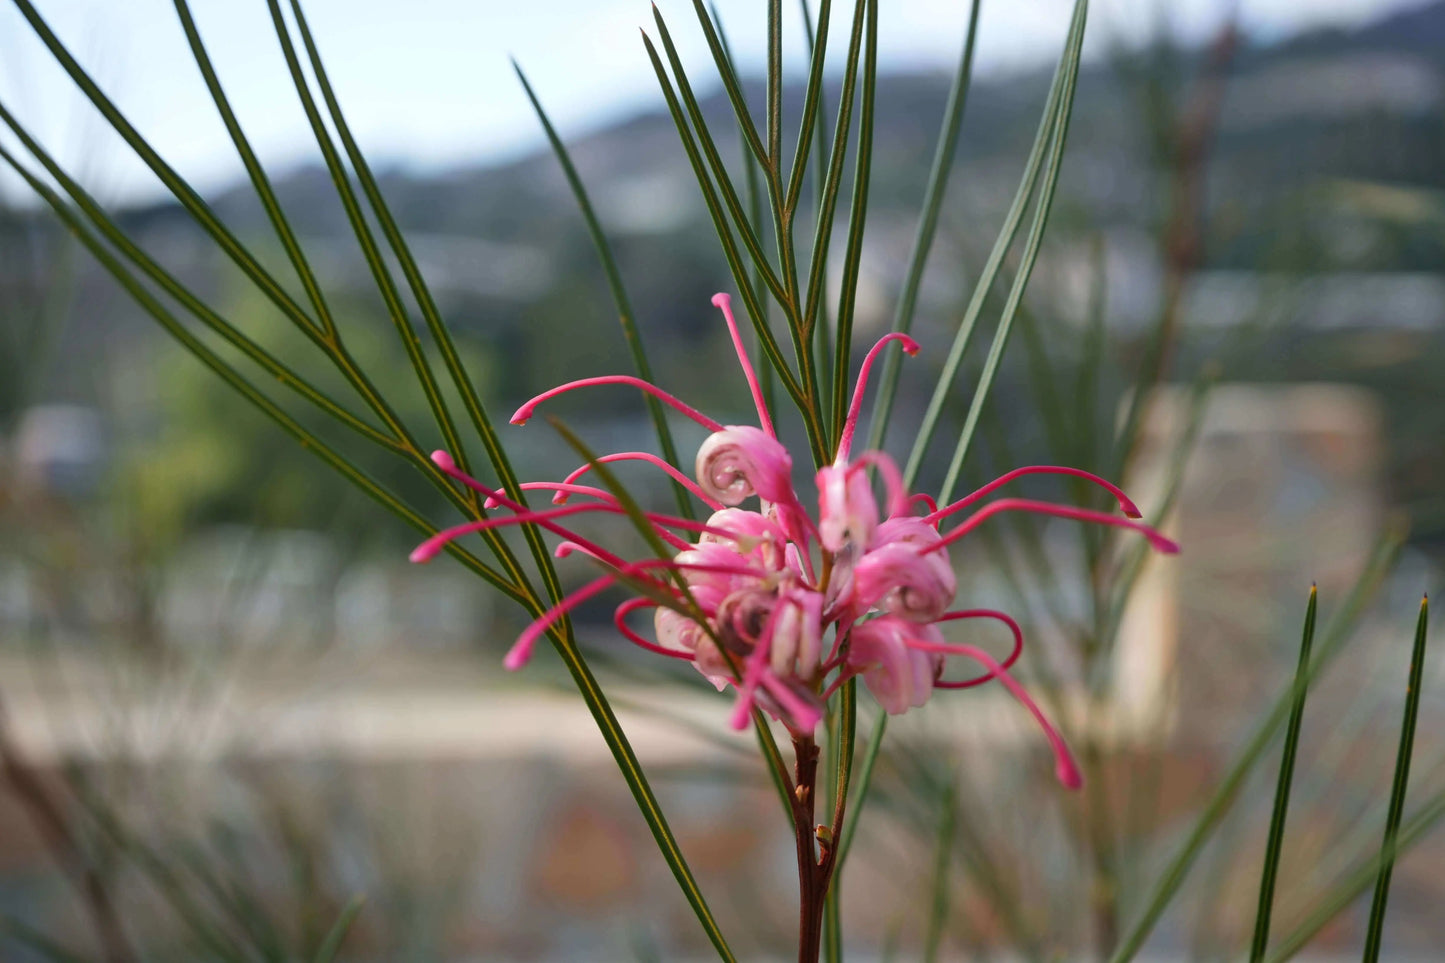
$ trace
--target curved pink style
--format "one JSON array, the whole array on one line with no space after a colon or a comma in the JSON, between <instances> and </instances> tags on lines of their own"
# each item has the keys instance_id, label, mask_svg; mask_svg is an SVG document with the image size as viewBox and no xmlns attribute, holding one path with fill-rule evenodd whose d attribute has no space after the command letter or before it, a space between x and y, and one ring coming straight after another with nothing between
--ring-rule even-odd
<instances>
[{"instance_id":1,"label":"curved pink style","mask_svg":"<svg viewBox=\"0 0 1445 963\"><path fill-rule=\"evenodd\" d=\"M1146 524L1096 511L1025 499L1003 499L992 503L977 511L934 544L921 549L923 553L935 551L953 543L976 528L985 520L1003 511L1022 511L1102 524L1136 531L1144 535L1155 549L1166 554L1178 554L1179 545Z\"/></svg>"},{"instance_id":2,"label":"curved pink style","mask_svg":"<svg viewBox=\"0 0 1445 963\"><path fill-rule=\"evenodd\" d=\"M717 431L723 428L721 424L713 420L661 388L639 378L627 375L607 375L578 380L564 384L534 397L517 409L510 420L513 425L524 425L532 416L537 406L543 402L560 395L584 387L612 384L623 384L636 387L652 395L711 431Z\"/></svg>"},{"instance_id":3,"label":"curved pink style","mask_svg":"<svg viewBox=\"0 0 1445 963\"><path fill-rule=\"evenodd\" d=\"M630 641L642 648L660 655L691 662L695 660L695 656L688 652L669 649L645 639L632 630L626 623L626 617L632 612L644 608L657 608L659 603L645 598L627 600L616 608L613 618L615 627Z\"/></svg>"},{"instance_id":4,"label":"curved pink style","mask_svg":"<svg viewBox=\"0 0 1445 963\"><path fill-rule=\"evenodd\" d=\"M722 504L702 489L698 484L679 469L657 456L647 452L631 451L610 454L601 456L596 459L597 463L606 464L631 460L647 462L661 469L714 510L724 508ZM563 484L570 484L593 468L590 463L577 468L563 479ZM566 501L567 489L559 489L554 502L560 504Z\"/></svg>"},{"instance_id":5,"label":"curved pink style","mask_svg":"<svg viewBox=\"0 0 1445 963\"><path fill-rule=\"evenodd\" d=\"M908 335L896 332L886 335L877 342L864 358L840 438L835 459L835 463L846 463L849 459L851 444L861 412L862 400L872 366L877 356L886 345L894 341L900 342L905 353L911 356L916 355L919 349L918 343Z\"/></svg>"},{"instance_id":6,"label":"curved pink style","mask_svg":"<svg viewBox=\"0 0 1445 963\"><path fill-rule=\"evenodd\" d=\"M776 438L776 432L769 414L760 383L743 342L731 308L729 294L719 292L712 297L712 304L720 309L723 314L743 372L753 398L761 427L771 436Z\"/></svg>"},{"instance_id":7,"label":"curved pink style","mask_svg":"<svg viewBox=\"0 0 1445 963\"><path fill-rule=\"evenodd\" d=\"M609 492L595 487L552 482L525 482L518 485L521 491L550 491L558 493L552 499L553 504L565 504L567 495L578 494L614 501L616 500ZM496 507L501 503L495 498L489 496L484 502L483 508L490 510Z\"/></svg>"},{"instance_id":8,"label":"curved pink style","mask_svg":"<svg viewBox=\"0 0 1445 963\"><path fill-rule=\"evenodd\" d=\"M994 491L1020 477L1039 474L1060 474L1083 479L1108 491L1115 497L1121 510L1128 518L1137 519L1142 517L1137 507L1120 488L1106 480L1089 472L1064 466L1025 466L1006 473L966 496L941 509L935 508L929 517L929 521L937 521L975 503Z\"/></svg>"},{"instance_id":9,"label":"curved pink style","mask_svg":"<svg viewBox=\"0 0 1445 963\"><path fill-rule=\"evenodd\" d=\"M552 509L519 511L510 516L475 520L443 530L422 542L410 555L410 562L425 563L435 557L449 542L466 535L509 525L529 523L542 524L562 517L588 513L626 514L626 510L615 503L604 502L567 505ZM644 516L660 531L665 527L731 537L731 533L721 529L711 529L704 524L687 519L644 511Z\"/></svg>"},{"instance_id":10,"label":"curved pink style","mask_svg":"<svg viewBox=\"0 0 1445 963\"><path fill-rule=\"evenodd\" d=\"M948 655L961 655L978 661L1014 695L1034 717L1042 729L1054 752L1056 761L1056 776L1062 784L1071 789L1082 787L1083 777L1062 737L1023 687L997 662L985 652L973 646L947 643L936 643L910 637L907 642L912 648Z\"/></svg>"},{"instance_id":11,"label":"curved pink style","mask_svg":"<svg viewBox=\"0 0 1445 963\"><path fill-rule=\"evenodd\" d=\"M949 612L940 617L939 622L981 618L993 619L1002 622L1010 629L1013 639L1013 647L1010 653L1000 664L1003 669L1007 670L1018 660L1023 650L1024 639L1022 631L1017 621L1002 611L990 609L972 609ZM935 680L934 687L944 689L962 689L978 686L994 679L995 675L990 671L970 679L961 681Z\"/></svg>"}]
</instances>

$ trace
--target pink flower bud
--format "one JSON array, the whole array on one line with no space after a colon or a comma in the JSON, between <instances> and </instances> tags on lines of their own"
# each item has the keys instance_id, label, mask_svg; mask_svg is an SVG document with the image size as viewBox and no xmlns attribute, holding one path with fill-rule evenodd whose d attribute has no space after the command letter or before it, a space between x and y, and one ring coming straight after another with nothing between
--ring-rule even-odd
<instances>
[{"instance_id":1,"label":"pink flower bud","mask_svg":"<svg viewBox=\"0 0 1445 963\"><path fill-rule=\"evenodd\" d=\"M862 547L867 546L878 523L880 513L865 471L851 469L846 465L836 465L821 468L816 476L819 495L819 537L824 548L836 553L849 543Z\"/></svg>"},{"instance_id":2,"label":"pink flower bud","mask_svg":"<svg viewBox=\"0 0 1445 963\"><path fill-rule=\"evenodd\" d=\"M795 499L791 483L792 460L785 447L761 429L750 426L728 426L708 436L699 450L696 462L696 472L699 483L708 494L726 505L736 505L754 494L771 503L790 502Z\"/></svg>"},{"instance_id":3,"label":"pink flower bud","mask_svg":"<svg viewBox=\"0 0 1445 963\"><path fill-rule=\"evenodd\" d=\"M933 683L942 665L942 657L908 646L905 641L909 636L941 641L941 636L934 626L919 626L895 616L881 616L855 626L852 630L847 659L850 669L862 675L864 683L883 709L890 714L900 714L924 704L932 693Z\"/></svg>"},{"instance_id":4,"label":"pink flower bud","mask_svg":"<svg viewBox=\"0 0 1445 963\"><path fill-rule=\"evenodd\" d=\"M944 553L921 554L907 543L894 542L869 551L857 563L854 569L854 607L860 614L873 606L914 623L931 623L944 614L956 593L956 578Z\"/></svg>"}]
</instances>

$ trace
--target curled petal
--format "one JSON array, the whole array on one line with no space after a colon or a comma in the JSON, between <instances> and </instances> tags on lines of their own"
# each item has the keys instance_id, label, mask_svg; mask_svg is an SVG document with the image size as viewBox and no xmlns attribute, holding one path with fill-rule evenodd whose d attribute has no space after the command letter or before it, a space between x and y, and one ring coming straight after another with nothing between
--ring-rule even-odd
<instances>
[{"instance_id":1,"label":"curled petal","mask_svg":"<svg viewBox=\"0 0 1445 963\"><path fill-rule=\"evenodd\" d=\"M768 644L775 621L774 610L779 602L776 592L759 584L745 586L727 595L718 605L715 623L718 638L725 648L737 655L746 655L753 652L760 643Z\"/></svg>"},{"instance_id":2,"label":"curled petal","mask_svg":"<svg viewBox=\"0 0 1445 963\"><path fill-rule=\"evenodd\" d=\"M760 429L749 426L729 426L715 432L706 439L699 450L696 462L696 472L699 483L710 496L727 505L736 505L754 494L771 503L790 503L795 500L791 482L792 460L785 447Z\"/></svg>"},{"instance_id":3,"label":"curled petal","mask_svg":"<svg viewBox=\"0 0 1445 963\"><path fill-rule=\"evenodd\" d=\"M890 517L878 526L870 547L876 548L895 543L911 545L922 551L941 541L941 537L934 526L925 518L907 515Z\"/></svg>"},{"instance_id":4,"label":"curled petal","mask_svg":"<svg viewBox=\"0 0 1445 963\"><path fill-rule=\"evenodd\" d=\"M945 555L922 555L908 544L892 543L870 551L859 560L854 569L854 609L860 612L874 607L916 623L931 623L944 614L956 591L956 578Z\"/></svg>"},{"instance_id":5,"label":"curled petal","mask_svg":"<svg viewBox=\"0 0 1445 963\"><path fill-rule=\"evenodd\" d=\"M853 673L861 674L865 685L886 712L896 715L924 704L930 695L943 658L909 646L905 640L911 635L942 640L937 630L929 626L917 626L895 616L882 616L857 625L851 631L846 663Z\"/></svg>"}]
</instances>

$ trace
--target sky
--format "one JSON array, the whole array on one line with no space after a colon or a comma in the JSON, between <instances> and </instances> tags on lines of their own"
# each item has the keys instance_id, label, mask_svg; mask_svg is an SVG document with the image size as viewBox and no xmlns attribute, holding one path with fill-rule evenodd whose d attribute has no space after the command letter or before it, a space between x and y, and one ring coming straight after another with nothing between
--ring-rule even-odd
<instances>
[{"instance_id":1,"label":"sky","mask_svg":"<svg viewBox=\"0 0 1445 963\"><path fill-rule=\"evenodd\" d=\"M509 56L520 62L565 138L662 104L637 28L656 34L646 0L309 0L303 6L353 130L374 163L428 171L504 160L535 149L542 140L537 121L512 71ZM170 0L31 0L44 18L155 147L203 192L239 177L240 168L193 61ZM0 99L100 196L116 201L149 200L164 190L83 101L11 3L0 4ZM317 160L309 127L298 105L264 0L190 0L194 17L234 107L262 160L280 170ZM1250 36L1269 40L1312 26L1357 24L1420 3L1409 0L1093 0L1086 51L1097 53L1113 41L1142 39L1167 7L1172 30L1188 40L1209 37L1233 5ZM981 75L998 75L1044 64L1058 55L1071 3L1067 0L983 0L976 66ZM882 70L951 70L962 44L968 5L964 0L886 0L880 7L879 60ZM717 0L719 14L745 72L762 69L766 5L759 0ZM710 58L688 0L658 0L696 87L709 90ZM805 48L798 4L785 2L785 60L793 76L803 73ZM829 50L841 55L853 3L836 0Z\"/></svg>"}]
</instances>

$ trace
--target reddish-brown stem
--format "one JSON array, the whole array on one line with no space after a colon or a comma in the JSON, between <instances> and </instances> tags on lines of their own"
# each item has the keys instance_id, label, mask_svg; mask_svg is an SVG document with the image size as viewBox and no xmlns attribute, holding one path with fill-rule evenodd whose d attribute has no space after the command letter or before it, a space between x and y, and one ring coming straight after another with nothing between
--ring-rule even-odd
<instances>
[{"instance_id":1,"label":"reddish-brown stem","mask_svg":"<svg viewBox=\"0 0 1445 963\"><path fill-rule=\"evenodd\" d=\"M819 750L811 735L795 735L793 741L795 756L795 790L792 802L798 861L800 896L799 963L817 963L820 955L825 903L835 868L835 843L842 831L846 799L836 799L830 827L815 824L817 765Z\"/></svg>"}]
</instances>

